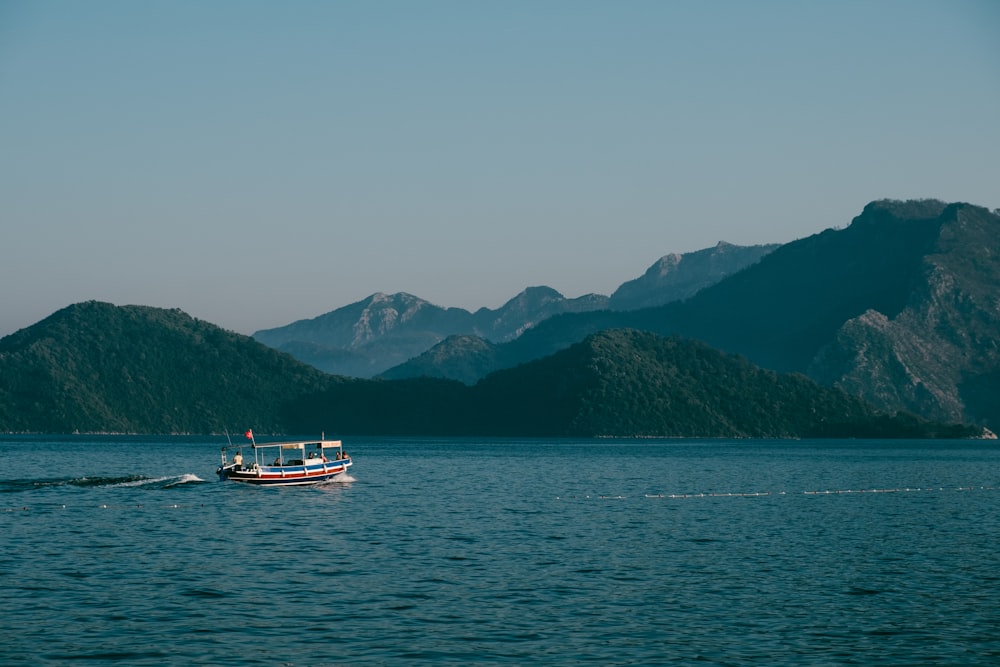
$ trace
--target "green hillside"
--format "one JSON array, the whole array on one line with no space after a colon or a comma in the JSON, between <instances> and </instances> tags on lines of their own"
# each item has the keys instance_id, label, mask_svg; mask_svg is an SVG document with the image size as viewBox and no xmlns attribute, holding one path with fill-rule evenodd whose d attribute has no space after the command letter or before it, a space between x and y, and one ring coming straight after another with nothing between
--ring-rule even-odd
<instances>
[{"instance_id":1,"label":"green hillside","mask_svg":"<svg viewBox=\"0 0 1000 667\"><path fill-rule=\"evenodd\" d=\"M723 354L697 341L675 337L667 338L635 330L609 330L591 336L562 352L515 369L497 372L481 381L472 391L481 422L493 433L593 436L598 435L746 437L923 437L966 435L967 429L936 426L908 415L880 416L869 404L835 389L823 387L799 374L782 375L758 368L739 356ZM518 421L505 421L504 415L518 415ZM493 409L503 404L503 413Z\"/></svg>"},{"instance_id":2,"label":"green hillside","mask_svg":"<svg viewBox=\"0 0 1000 667\"><path fill-rule=\"evenodd\" d=\"M193 318L180 311L137 306L120 307L93 301L69 306L38 323L0 340L0 430L11 432L75 432L210 433L252 424L262 432L286 430L287 424L282 416L294 398L329 386L335 379L248 338Z\"/></svg>"}]
</instances>

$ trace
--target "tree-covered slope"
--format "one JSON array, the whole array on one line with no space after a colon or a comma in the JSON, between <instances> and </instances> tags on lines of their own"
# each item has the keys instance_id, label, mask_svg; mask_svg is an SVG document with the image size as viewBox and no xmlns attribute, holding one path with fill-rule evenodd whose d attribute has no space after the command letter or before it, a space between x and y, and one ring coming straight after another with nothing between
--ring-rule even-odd
<instances>
[{"instance_id":1,"label":"tree-covered slope","mask_svg":"<svg viewBox=\"0 0 1000 667\"><path fill-rule=\"evenodd\" d=\"M489 432L519 434L747 437L819 437L960 435L967 431L931 426L911 416L883 416L865 402L835 389L821 386L799 374L779 374L755 366L740 356L723 354L698 341L631 330L608 330L591 336L555 355L489 376L472 389L474 410Z\"/></svg>"},{"instance_id":2,"label":"tree-covered slope","mask_svg":"<svg viewBox=\"0 0 1000 667\"><path fill-rule=\"evenodd\" d=\"M117 306L94 301L68 306L36 324L0 340L0 431L187 433L210 433L252 424L262 431L284 431L288 426L282 416L289 402L305 392L313 392L329 385L335 379L246 337L195 319L179 311L137 306Z\"/></svg>"}]
</instances>

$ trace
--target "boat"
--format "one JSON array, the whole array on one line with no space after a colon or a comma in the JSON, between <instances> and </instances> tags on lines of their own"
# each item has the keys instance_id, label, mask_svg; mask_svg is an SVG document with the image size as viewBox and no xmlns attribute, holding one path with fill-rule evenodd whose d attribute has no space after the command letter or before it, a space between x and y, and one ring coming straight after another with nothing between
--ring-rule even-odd
<instances>
[{"instance_id":1,"label":"boat","mask_svg":"<svg viewBox=\"0 0 1000 667\"><path fill-rule=\"evenodd\" d=\"M344 450L341 440L326 440L324 436L317 440L262 443L256 443L251 430L246 432L247 438L251 440L250 447L254 454L252 461L244 460L241 447L237 447L232 462L227 459L227 451L234 446L222 447L222 461L217 471L220 481L233 481L265 486L281 486L314 485L329 481L346 473L354 462Z\"/></svg>"}]
</instances>

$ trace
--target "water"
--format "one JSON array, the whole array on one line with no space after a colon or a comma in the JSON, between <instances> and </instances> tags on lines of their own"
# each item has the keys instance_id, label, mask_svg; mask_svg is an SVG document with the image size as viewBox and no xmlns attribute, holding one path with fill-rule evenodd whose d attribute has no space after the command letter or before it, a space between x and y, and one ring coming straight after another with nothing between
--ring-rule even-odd
<instances>
[{"instance_id":1,"label":"water","mask_svg":"<svg viewBox=\"0 0 1000 667\"><path fill-rule=\"evenodd\" d=\"M516 441L348 439L344 444L356 461L349 480L310 488L258 488L214 481L220 441L201 438L0 438L0 617L5 625L0 660L2 665L582 665L849 665L1000 664L1000 481L1000 448L989 442L743 441Z\"/></svg>"}]
</instances>

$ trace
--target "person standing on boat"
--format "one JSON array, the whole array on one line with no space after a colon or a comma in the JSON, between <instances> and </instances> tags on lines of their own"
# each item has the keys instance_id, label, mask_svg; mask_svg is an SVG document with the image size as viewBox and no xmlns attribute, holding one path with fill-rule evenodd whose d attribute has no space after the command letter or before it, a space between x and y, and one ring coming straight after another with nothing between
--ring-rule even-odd
<instances>
[{"instance_id":1,"label":"person standing on boat","mask_svg":"<svg viewBox=\"0 0 1000 667\"><path fill-rule=\"evenodd\" d=\"M242 468L243 462L243 458L240 450L238 450L234 456L233 461L237 467Z\"/></svg>"}]
</instances>

